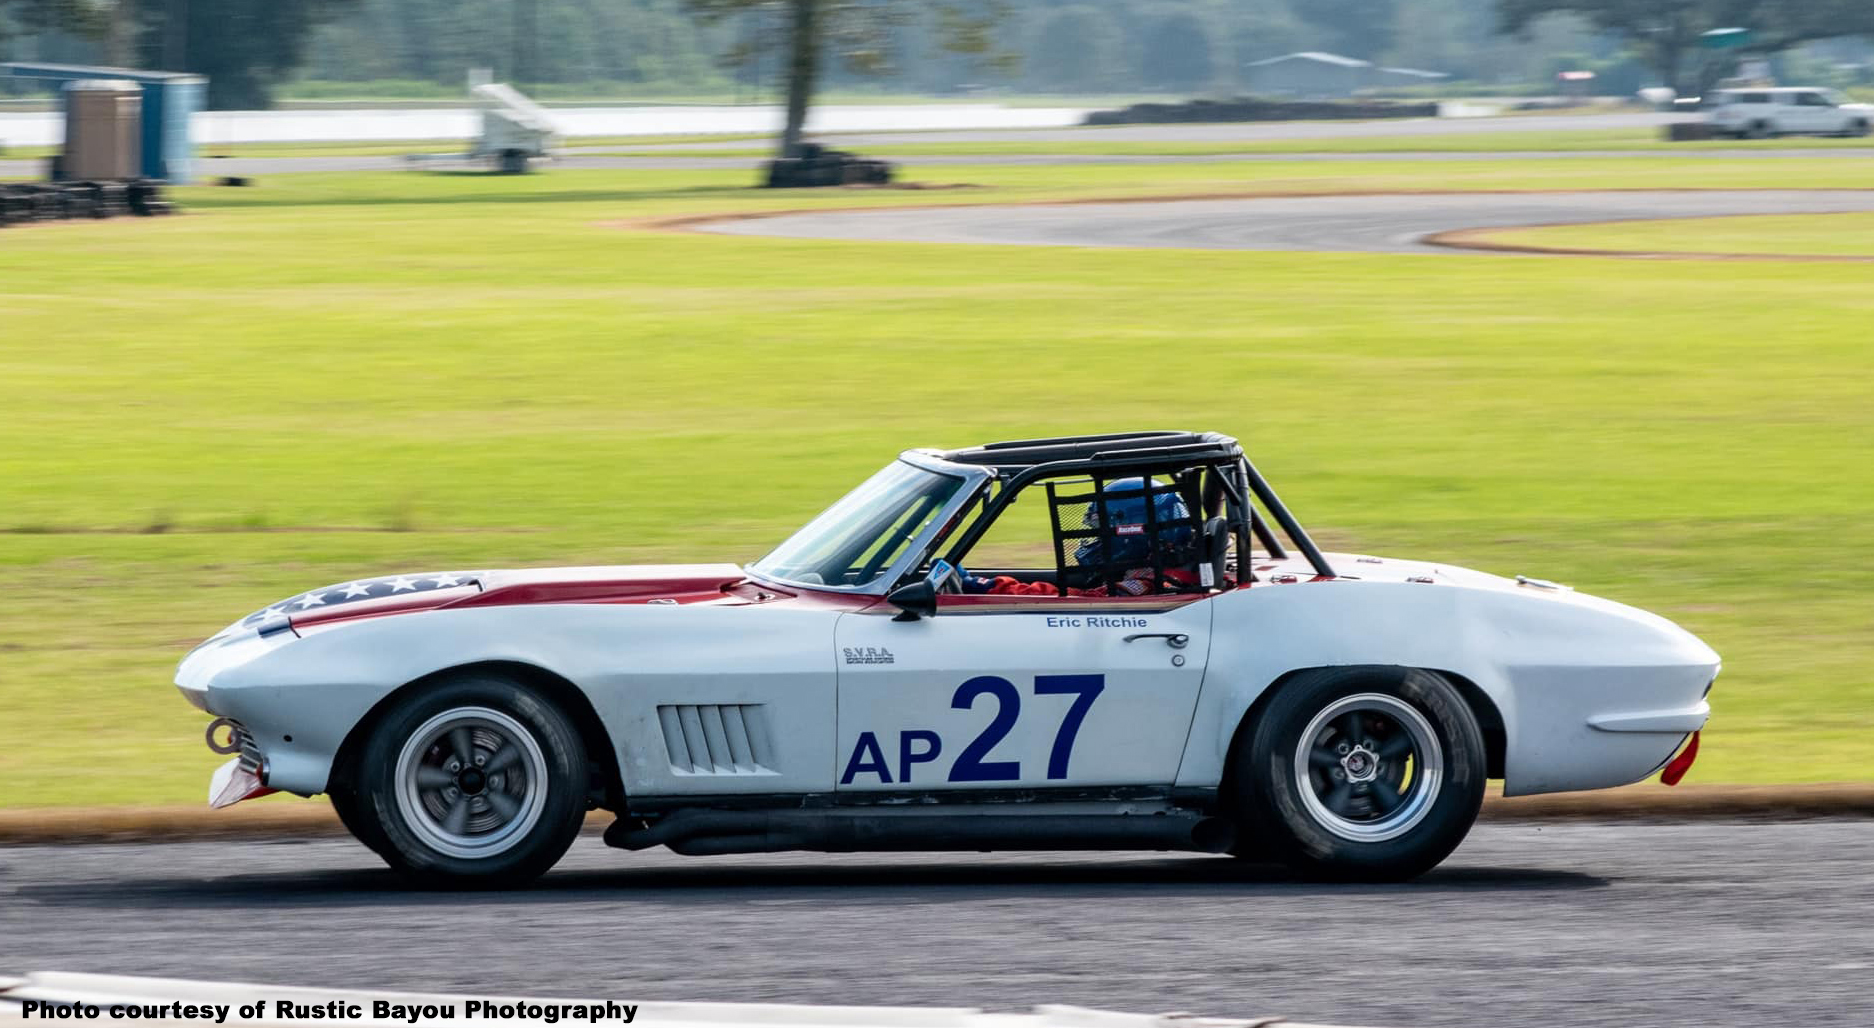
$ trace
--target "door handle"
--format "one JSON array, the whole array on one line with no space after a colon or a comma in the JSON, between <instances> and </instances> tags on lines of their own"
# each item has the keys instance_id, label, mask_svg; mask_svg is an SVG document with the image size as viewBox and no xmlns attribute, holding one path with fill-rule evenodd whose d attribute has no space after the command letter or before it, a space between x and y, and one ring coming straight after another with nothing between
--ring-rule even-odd
<instances>
[{"instance_id":1,"label":"door handle","mask_svg":"<svg viewBox=\"0 0 1874 1028\"><path fill-rule=\"evenodd\" d=\"M1141 639L1154 638L1163 638L1169 647L1176 649L1181 649L1187 646L1189 642L1189 635L1181 633L1135 633L1124 637L1123 641L1130 642Z\"/></svg>"}]
</instances>

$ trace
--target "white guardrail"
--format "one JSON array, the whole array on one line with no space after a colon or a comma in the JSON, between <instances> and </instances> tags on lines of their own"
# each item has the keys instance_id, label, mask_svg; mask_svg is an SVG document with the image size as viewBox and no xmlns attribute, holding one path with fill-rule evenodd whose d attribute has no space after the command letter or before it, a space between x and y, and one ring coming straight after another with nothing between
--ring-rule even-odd
<instances>
[{"instance_id":1,"label":"white guardrail","mask_svg":"<svg viewBox=\"0 0 1874 1028\"><path fill-rule=\"evenodd\" d=\"M1206 1018L1180 1014L1142 1015L1064 1006L1036 1006L1028 1013L993 1013L974 1008L894 1007L547 999L325 989L70 973L36 973L17 978L0 977L0 1021L27 1024L48 1021L60 1023L130 1019L234 1025L277 1025L309 1022L454 1028L555 1023L700 1028L1108 1028L1333 1028L1289 1021L1283 1018L1245 1019ZM22 1018L28 1000L67 1008L65 1013L42 1010Z\"/></svg>"}]
</instances>

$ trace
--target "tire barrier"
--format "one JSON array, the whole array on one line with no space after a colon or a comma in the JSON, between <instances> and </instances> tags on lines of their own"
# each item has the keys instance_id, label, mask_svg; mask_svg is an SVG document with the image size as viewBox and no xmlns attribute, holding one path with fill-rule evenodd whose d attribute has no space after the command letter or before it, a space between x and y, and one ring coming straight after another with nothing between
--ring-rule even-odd
<instances>
[{"instance_id":1,"label":"tire barrier","mask_svg":"<svg viewBox=\"0 0 1874 1028\"><path fill-rule=\"evenodd\" d=\"M802 145L797 156L772 160L765 165L766 187L773 188L824 187L852 185L883 185L891 182L895 168L887 161L864 158L849 152L825 148L819 144L808 143Z\"/></svg>"},{"instance_id":2,"label":"tire barrier","mask_svg":"<svg viewBox=\"0 0 1874 1028\"><path fill-rule=\"evenodd\" d=\"M139 179L126 181L94 181L0 184L0 227L47 221L85 219L102 219L123 216L158 216L173 213L174 206L162 196L160 183Z\"/></svg>"},{"instance_id":3,"label":"tire barrier","mask_svg":"<svg viewBox=\"0 0 1874 1028\"><path fill-rule=\"evenodd\" d=\"M1228 100L1198 99L1183 103L1139 103L1122 109L1095 111L1086 116L1084 124L1092 125L1287 121L1292 120L1330 120L1437 117L1437 102L1413 103L1378 101L1281 101L1242 97Z\"/></svg>"}]
</instances>

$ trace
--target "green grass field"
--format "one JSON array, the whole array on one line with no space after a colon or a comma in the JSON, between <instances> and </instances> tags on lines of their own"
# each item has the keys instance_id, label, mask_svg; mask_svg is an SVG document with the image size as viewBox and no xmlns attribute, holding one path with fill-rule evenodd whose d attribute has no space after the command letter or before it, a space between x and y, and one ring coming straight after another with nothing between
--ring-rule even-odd
<instances>
[{"instance_id":1,"label":"green grass field","mask_svg":"<svg viewBox=\"0 0 1874 1028\"><path fill-rule=\"evenodd\" d=\"M0 694L8 710L0 805L196 803L215 760L199 742L203 721L168 684L175 661L197 640L263 604L316 584L410 569L751 558L903 447L1142 426L1214 428L1241 436L1304 522L1335 546L1550 577L1667 614L1704 636L1727 658L1696 782L1861 780L1874 716L1874 647L1862 554L1874 546L1874 485L1864 468L1874 433L1865 338L1874 295L1857 265L1676 262L1458 255L1385 256L999 248L770 240L621 228L633 219L692 212L1226 192L1613 186L1851 184L1858 174L1838 159L1678 161L1639 156L1534 162L1273 162L1135 167L946 167L916 176L980 189L772 194L746 188L747 172L553 171L525 178L415 173L273 176L251 189L180 190L188 216L48 225L0 231Z\"/></svg>"},{"instance_id":2,"label":"green grass field","mask_svg":"<svg viewBox=\"0 0 1874 1028\"><path fill-rule=\"evenodd\" d=\"M1492 240L1533 246L1652 253L1746 254L1874 257L1874 213L1842 213L1822 215L1759 215L1547 227L1491 233Z\"/></svg>"}]
</instances>

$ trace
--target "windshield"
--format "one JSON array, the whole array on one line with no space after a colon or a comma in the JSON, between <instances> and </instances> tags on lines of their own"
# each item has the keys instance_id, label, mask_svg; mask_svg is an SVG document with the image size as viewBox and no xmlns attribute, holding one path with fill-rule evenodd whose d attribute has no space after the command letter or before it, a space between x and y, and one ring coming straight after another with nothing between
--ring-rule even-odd
<instances>
[{"instance_id":1,"label":"windshield","mask_svg":"<svg viewBox=\"0 0 1874 1028\"><path fill-rule=\"evenodd\" d=\"M749 570L765 577L799 584L854 588L869 585L893 567L965 483L963 479L918 468L899 460L877 473L756 563Z\"/></svg>"}]
</instances>

